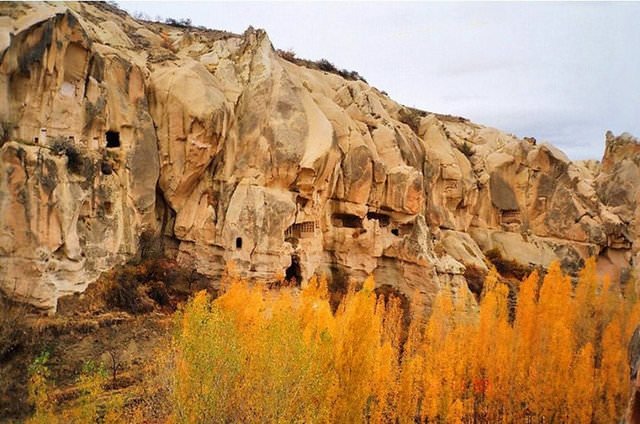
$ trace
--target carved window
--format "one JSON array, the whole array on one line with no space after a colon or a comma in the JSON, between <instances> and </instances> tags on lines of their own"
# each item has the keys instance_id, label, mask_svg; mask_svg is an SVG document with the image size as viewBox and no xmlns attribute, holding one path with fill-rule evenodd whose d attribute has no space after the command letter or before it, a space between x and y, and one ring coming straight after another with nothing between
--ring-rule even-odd
<instances>
[{"instance_id":1,"label":"carved window","mask_svg":"<svg viewBox=\"0 0 640 424\"><path fill-rule=\"evenodd\" d=\"M505 211L502 211L501 218L501 223L504 224L520 224L521 222L521 216L520 211L514 210L509 210Z\"/></svg>"},{"instance_id":2,"label":"carved window","mask_svg":"<svg viewBox=\"0 0 640 424\"><path fill-rule=\"evenodd\" d=\"M342 213L336 213L332 215L332 223L334 227L353 228L362 228L362 220L359 216L350 214Z\"/></svg>"},{"instance_id":3,"label":"carved window","mask_svg":"<svg viewBox=\"0 0 640 424\"><path fill-rule=\"evenodd\" d=\"M315 230L318 225L316 222L312 221L305 221L307 222L295 223L285 230L285 239L290 238L303 238L307 236L312 236L315 232Z\"/></svg>"},{"instance_id":4,"label":"carved window","mask_svg":"<svg viewBox=\"0 0 640 424\"><path fill-rule=\"evenodd\" d=\"M388 215L374 212L370 212L368 213L367 214L367 219L372 220L377 220L379 223L380 227L385 227L389 225L390 223L390 216Z\"/></svg>"},{"instance_id":5,"label":"carved window","mask_svg":"<svg viewBox=\"0 0 640 424\"><path fill-rule=\"evenodd\" d=\"M120 147L121 143L120 142L120 136L119 132L113 131L107 131L106 134L106 147L109 148L116 148Z\"/></svg>"}]
</instances>

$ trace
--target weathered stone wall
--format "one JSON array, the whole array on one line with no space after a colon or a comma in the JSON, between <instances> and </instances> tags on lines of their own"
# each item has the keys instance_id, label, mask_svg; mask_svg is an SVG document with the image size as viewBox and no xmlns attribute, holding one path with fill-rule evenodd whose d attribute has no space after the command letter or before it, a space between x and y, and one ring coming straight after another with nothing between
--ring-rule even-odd
<instances>
[{"instance_id":1,"label":"weathered stone wall","mask_svg":"<svg viewBox=\"0 0 640 424\"><path fill-rule=\"evenodd\" d=\"M390 285L426 307L441 287L467 291L465 276L484 274L488 268L487 252L527 268L561 260L566 269L573 272L587 256L596 255L602 271L624 276L637 261L638 142L627 136L607 136L607 150L602 167L574 163L552 146L518 138L459 118L409 110L362 81L347 81L340 76L295 65L279 57L264 32L251 29L238 35L137 21L102 4L34 4L6 12L11 21L0 61L0 116L5 142L0 151L0 286L3 291L44 308L54 309L59 296L81 291L103 271L135 256L142 233L175 239L178 261L216 279L230 260L240 274L266 282L285 276L305 279L318 272L327 275L335 287L373 273L380 285Z\"/></svg>"}]
</instances>

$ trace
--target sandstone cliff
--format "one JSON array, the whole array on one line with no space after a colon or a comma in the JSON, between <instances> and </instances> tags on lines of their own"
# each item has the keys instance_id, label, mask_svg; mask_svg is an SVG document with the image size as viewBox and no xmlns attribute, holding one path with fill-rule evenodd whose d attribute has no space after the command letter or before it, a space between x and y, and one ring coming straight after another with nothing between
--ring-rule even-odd
<instances>
[{"instance_id":1,"label":"sandstone cliff","mask_svg":"<svg viewBox=\"0 0 640 424\"><path fill-rule=\"evenodd\" d=\"M606 137L607 147L602 164L574 163L553 146L508 134L463 119L408 109L366 83L292 63L279 56L263 31L249 29L242 35L138 21L105 4L0 4L0 137L0 287L5 293L45 309L55 309L58 297L84 290L100 273L132 258L147 241L165 240L162 247L184 265L216 278L231 260L240 274L266 282L285 276L299 281L317 273L328 275L334 287L371 273L383 284L425 305L441 287L476 290L491 261L518 269L545 266L558 259L569 272L590 256L597 256L601 271L626 278L639 261L640 142L628 135Z\"/></svg>"}]
</instances>

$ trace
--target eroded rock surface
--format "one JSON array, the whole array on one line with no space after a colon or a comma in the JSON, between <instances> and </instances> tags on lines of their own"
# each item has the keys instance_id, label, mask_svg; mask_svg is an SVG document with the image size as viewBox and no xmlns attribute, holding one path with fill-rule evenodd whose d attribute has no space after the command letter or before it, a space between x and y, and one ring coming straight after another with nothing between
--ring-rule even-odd
<instances>
[{"instance_id":1,"label":"eroded rock surface","mask_svg":"<svg viewBox=\"0 0 640 424\"><path fill-rule=\"evenodd\" d=\"M482 277L490 265L488 258L499 257L527 269L560 260L568 271L575 271L588 256L597 256L601 271L624 276L638 263L640 146L630 135L607 135L607 149L602 164L572 162L554 146L513 136L463 119L408 109L364 82L293 64L280 57L263 31L249 29L242 35L138 21L104 4L38 4L0 5L4 17L0 42L0 116L3 144L0 150L0 286L4 292L46 309L54 309L59 296L81 291L101 273L136 255L142 238L172 239L178 261L216 279L230 260L241 275L267 282L284 277L304 280L316 273L326 274L335 288L372 273L378 280L426 307L441 287L465 291L471 274Z\"/></svg>"}]
</instances>

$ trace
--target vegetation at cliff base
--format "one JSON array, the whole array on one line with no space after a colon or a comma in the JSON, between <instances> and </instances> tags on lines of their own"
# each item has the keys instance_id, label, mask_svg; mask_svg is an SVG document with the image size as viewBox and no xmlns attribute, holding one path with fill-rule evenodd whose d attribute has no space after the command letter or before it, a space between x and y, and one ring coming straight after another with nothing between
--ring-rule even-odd
<instances>
[{"instance_id":1,"label":"vegetation at cliff base","mask_svg":"<svg viewBox=\"0 0 640 424\"><path fill-rule=\"evenodd\" d=\"M169 423L280 422L518 423L522 422L601 423L616 422L624 413L629 393L626 345L640 317L640 306L632 283L622 287L596 275L595 261L589 259L576 282L562 272L558 264L553 264L542 279L536 271L521 282L516 302L511 301L508 288L493 270L486 279L478 310L468 290L440 290L428 317L415 315L408 326L398 299L375 295L373 278L367 279L359 289L351 288L335 311L331 307L325 281L313 278L302 291L287 289L269 291L236 279L228 282L224 293L216 299L201 291L176 313L171 346L167 347L153 383L166 385L166 397L156 401L167 406ZM34 365L34 382L41 386L46 383L43 363ZM39 391L33 390L37 414L49 411Z\"/></svg>"}]
</instances>

